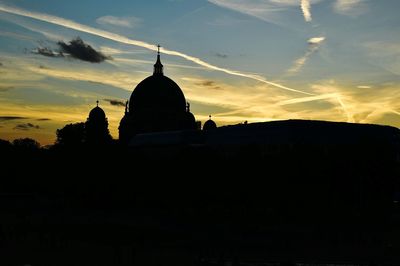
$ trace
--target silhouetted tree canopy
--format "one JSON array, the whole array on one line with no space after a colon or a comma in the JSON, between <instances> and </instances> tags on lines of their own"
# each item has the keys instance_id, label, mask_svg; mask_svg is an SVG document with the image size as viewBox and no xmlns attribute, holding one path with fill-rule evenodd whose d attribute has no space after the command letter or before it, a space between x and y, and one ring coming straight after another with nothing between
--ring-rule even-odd
<instances>
[{"instance_id":1,"label":"silhouetted tree canopy","mask_svg":"<svg viewBox=\"0 0 400 266\"><path fill-rule=\"evenodd\" d=\"M19 139L15 139L13 142L13 146L17 149L25 150L29 151L33 151L41 149L40 148L40 143L33 139L29 138L21 138Z\"/></svg>"},{"instance_id":2,"label":"silhouetted tree canopy","mask_svg":"<svg viewBox=\"0 0 400 266\"><path fill-rule=\"evenodd\" d=\"M10 142L6 140L0 139L0 152L9 151L12 147L11 143Z\"/></svg>"},{"instance_id":3,"label":"silhouetted tree canopy","mask_svg":"<svg viewBox=\"0 0 400 266\"><path fill-rule=\"evenodd\" d=\"M85 141L85 123L81 122L80 123L68 124L61 129L57 129L56 133L57 137L56 141L56 145L58 145L74 147L82 145Z\"/></svg>"}]
</instances>

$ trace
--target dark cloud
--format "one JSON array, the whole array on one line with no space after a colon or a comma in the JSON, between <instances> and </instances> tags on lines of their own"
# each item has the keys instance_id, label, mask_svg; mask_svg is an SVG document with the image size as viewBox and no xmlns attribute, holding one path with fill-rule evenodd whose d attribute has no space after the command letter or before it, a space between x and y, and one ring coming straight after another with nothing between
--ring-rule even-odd
<instances>
[{"instance_id":1,"label":"dark cloud","mask_svg":"<svg viewBox=\"0 0 400 266\"><path fill-rule=\"evenodd\" d=\"M95 63L99 63L111 58L97 51L87 44L81 39L78 36L78 38L71 40L68 44L60 40L57 44L60 46L61 50L60 54L64 55L64 53L66 53L70 56L74 58L89 62Z\"/></svg>"},{"instance_id":2,"label":"dark cloud","mask_svg":"<svg viewBox=\"0 0 400 266\"><path fill-rule=\"evenodd\" d=\"M227 54L215 53L215 57L216 56L220 58L226 58L229 56Z\"/></svg>"},{"instance_id":3,"label":"dark cloud","mask_svg":"<svg viewBox=\"0 0 400 266\"><path fill-rule=\"evenodd\" d=\"M14 89L14 87L12 86L4 86L0 85L0 92L3 92L8 91L12 89Z\"/></svg>"},{"instance_id":4,"label":"dark cloud","mask_svg":"<svg viewBox=\"0 0 400 266\"><path fill-rule=\"evenodd\" d=\"M36 129L40 129L40 126L32 124L33 123L22 123L24 124L19 124L14 127L14 129L19 130L25 130Z\"/></svg>"},{"instance_id":5,"label":"dark cloud","mask_svg":"<svg viewBox=\"0 0 400 266\"><path fill-rule=\"evenodd\" d=\"M0 62L0 67L3 66L3 63Z\"/></svg>"},{"instance_id":6,"label":"dark cloud","mask_svg":"<svg viewBox=\"0 0 400 266\"><path fill-rule=\"evenodd\" d=\"M222 89L213 81L209 80L206 80L202 81L195 84L198 85L206 87L212 89L217 89L215 90Z\"/></svg>"},{"instance_id":7,"label":"dark cloud","mask_svg":"<svg viewBox=\"0 0 400 266\"><path fill-rule=\"evenodd\" d=\"M39 68L42 69L51 69L43 65L39 65Z\"/></svg>"},{"instance_id":8,"label":"dark cloud","mask_svg":"<svg viewBox=\"0 0 400 266\"><path fill-rule=\"evenodd\" d=\"M49 121L52 119L46 118L40 118L35 120L39 121Z\"/></svg>"},{"instance_id":9,"label":"dark cloud","mask_svg":"<svg viewBox=\"0 0 400 266\"><path fill-rule=\"evenodd\" d=\"M85 43L81 38L77 37L77 38L72 40L68 43L61 41L57 42L59 49L58 51L53 49L49 47L42 46L46 44L40 43L41 47L39 47L32 51L33 53L49 57L66 57L64 58L70 57L78 59L84 61L95 63L99 63L112 58L107 56L91 47L91 46ZM38 67L46 69L46 66L40 66Z\"/></svg>"},{"instance_id":10,"label":"dark cloud","mask_svg":"<svg viewBox=\"0 0 400 266\"><path fill-rule=\"evenodd\" d=\"M0 116L0 122L5 121L18 120L27 119L26 117L10 116Z\"/></svg>"},{"instance_id":11,"label":"dark cloud","mask_svg":"<svg viewBox=\"0 0 400 266\"><path fill-rule=\"evenodd\" d=\"M106 101L110 103L112 105L117 106L121 106L125 107L125 102L124 102L120 100L110 99L104 99L104 101Z\"/></svg>"}]
</instances>

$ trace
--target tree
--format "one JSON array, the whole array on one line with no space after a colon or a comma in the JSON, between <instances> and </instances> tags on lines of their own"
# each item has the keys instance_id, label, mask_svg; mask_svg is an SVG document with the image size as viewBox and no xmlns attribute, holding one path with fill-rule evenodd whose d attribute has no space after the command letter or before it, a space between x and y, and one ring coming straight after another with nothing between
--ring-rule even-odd
<instances>
[{"instance_id":1,"label":"tree","mask_svg":"<svg viewBox=\"0 0 400 266\"><path fill-rule=\"evenodd\" d=\"M28 151L35 151L40 149L40 143L33 139L29 138L18 138L20 139L16 139L13 141L13 145L16 149Z\"/></svg>"},{"instance_id":2,"label":"tree","mask_svg":"<svg viewBox=\"0 0 400 266\"><path fill-rule=\"evenodd\" d=\"M68 124L61 129L57 129L56 134L57 136L56 143L54 144L68 147L75 147L83 145L85 141L85 123L81 122L80 123Z\"/></svg>"},{"instance_id":3,"label":"tree","mask_svg":"<svg viewBox=\"0 0 400 266\"><path fill-rule=\"evenodd\" d=\"M10 151L12 147L11 143L10 142L6 140L0 139L0 152Z\"/></svg>"}]
</instances>

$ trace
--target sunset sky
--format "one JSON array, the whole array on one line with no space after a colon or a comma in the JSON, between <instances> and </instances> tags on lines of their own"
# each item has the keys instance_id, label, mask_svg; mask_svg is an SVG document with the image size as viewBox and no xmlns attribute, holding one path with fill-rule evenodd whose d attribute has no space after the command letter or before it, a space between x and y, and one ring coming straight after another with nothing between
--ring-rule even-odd
<instances>
[{"instance_id":1,"label":"sunset sky","mask_svg":"<svg viewBox=\"0 0 400 266\"><path fill-rule=\"evenodd\" d=\"M92 0L70 1L38 0L0 0L0 138L10 140L22 137L36 138L42 145L54 143L56 129L70 123L86 121L89 111L100 101L99 106L105 110L112 136L118 139L118 124L124 113L123 102L127 100L137 84L152 73L156 55L156 44L161 44L164 73L178 83L190 103L197 120L205 121L210 113L218 125L290 119L305 119L384 124L400 127L400 27L400 0L145 0L126 0L112 1ZM62 49L63 44L67 46L77 37L106 57L90 63Z\"/></svg>"}]
</instances>

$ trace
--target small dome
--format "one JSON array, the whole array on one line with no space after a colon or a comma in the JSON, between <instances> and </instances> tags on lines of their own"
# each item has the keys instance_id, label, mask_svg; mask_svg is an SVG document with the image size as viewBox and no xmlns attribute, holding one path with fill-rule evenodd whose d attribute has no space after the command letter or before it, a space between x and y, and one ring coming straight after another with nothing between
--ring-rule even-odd
<instances>
[{"instance_id":1,"label":"small dome","mask_svg":"<svg viewBox=\"0 0 400 266\"><path fill-rule=\"evenodd\" d=\"M89 120L102 120L106 119L106 117L105 113L102 108L101 108L97 106L91 110L89 114Z\"/></svg>"},{"instance_id":2,"label":"small dome","mask_svg":"<svg viewBox=\"0 0 400 266\"><path fill-rule=\"evenodd\" d=\"M203 126L203 130L209 130L216 129L217 127L216 123L212 120L211 121L211 117L210 115L210 119L205 122Z\"/></svg>"},{"instance_id":3,"label":"small dome","mask_svg":"<svg viewBox=\"0 0 400 266\"><path fill-rule=\"evenodd\" d=\"M180 112L185 111L186 105L186 101L183 93L179 86L175 82L169 78L163 75L152 75L141 82L137 85L130 98L129 105L129 110L137 112L152 110L161 110L164 112Z\"/></svg>"}]
</instances>

